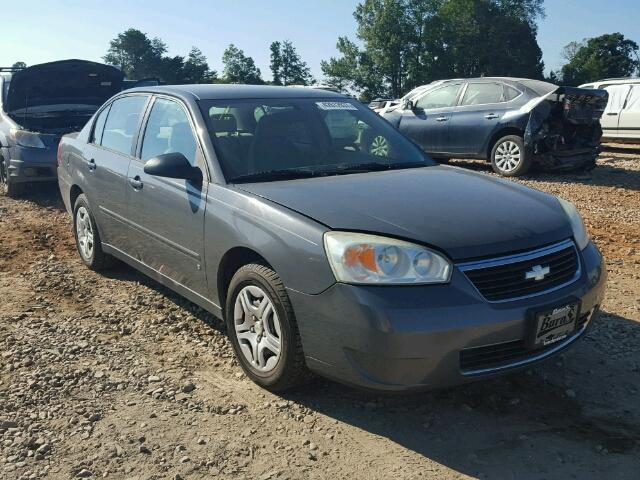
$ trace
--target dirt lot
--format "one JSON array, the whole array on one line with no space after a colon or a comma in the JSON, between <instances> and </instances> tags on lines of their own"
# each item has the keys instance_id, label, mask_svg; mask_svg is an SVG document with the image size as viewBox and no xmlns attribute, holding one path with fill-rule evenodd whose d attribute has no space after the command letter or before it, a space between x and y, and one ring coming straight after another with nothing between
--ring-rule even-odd
<instances>
[{"instance_id":1,"label":"dirt lot","mask_svg":"<svg viewBox=\"0 0 640 480\"><path fill-rule=\"evenodd\" d=\"M563 356L523 373L453 389L404 397L377 397L319 379L303 391L283 397L268 394L243 377L217 319L123 265L102 276L83 268L74 249L68 219L54 188L45 189L19 202L0 197L0 478L208 479L212 478L295 479L367 479L464 478L543 479L592 478L639 479L640 466L640 154L615 150L603 154L598 167L590 174L533 174L522 183L565 197L577 204L608 262L609 286L603 313L586 338ZM454 162L481 171L489 171L481 162Z\"/></svg>"}]
</instances>

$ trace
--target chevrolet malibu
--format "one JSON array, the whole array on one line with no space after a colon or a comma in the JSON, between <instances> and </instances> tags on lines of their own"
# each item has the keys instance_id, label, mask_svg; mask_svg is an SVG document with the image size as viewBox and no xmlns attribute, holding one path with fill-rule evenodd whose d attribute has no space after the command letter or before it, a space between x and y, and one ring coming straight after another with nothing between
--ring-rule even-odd
<instances>
[{"instance_id":1,"label":"chevrolet malibu","mask_svg":"<svg viewBox=\"0 0 640 480\"><path fill-rule=\"evenodd\" d=\"M105 103L80 132L63 136L58 153L59 186L71 217L80 259L92 270L107 268L115 256L223 319L240 364L251 380L277 392L299 385L312 372L367 389L393 391L435 388L509 372L549 357L569 347L587 331L602 300L605 278L602 257L588 236L578 211L570 202L508 181L437 164L393 127L360 103L329 91L276 87L195 85L142 88L122 92Z\"/></svg>"}]
</instances>

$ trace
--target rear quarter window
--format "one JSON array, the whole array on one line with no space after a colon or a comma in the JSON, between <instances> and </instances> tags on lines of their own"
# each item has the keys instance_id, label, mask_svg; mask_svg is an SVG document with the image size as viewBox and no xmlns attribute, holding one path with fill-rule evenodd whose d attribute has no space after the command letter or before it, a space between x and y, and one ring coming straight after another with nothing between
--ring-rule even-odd
<instances>
[{"instance_id":1,"label":"rear quarter window","mask_svg":"<svg viewBox=\"0 0 640 480\"><path fill-rule=\"evenodd\" d=\"M101 144L102 138L107 117L111 107L110 105L103 110L102 110L95 121L93 133L91 139L91 143L97 144Z\"/></svg>"}]
</instances>

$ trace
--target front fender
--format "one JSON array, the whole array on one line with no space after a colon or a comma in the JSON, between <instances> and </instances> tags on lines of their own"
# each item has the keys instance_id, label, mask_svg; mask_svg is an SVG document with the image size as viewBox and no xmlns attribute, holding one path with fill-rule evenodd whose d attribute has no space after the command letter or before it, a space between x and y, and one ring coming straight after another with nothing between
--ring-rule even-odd
<instances>
[{"instance_id":1,"label":"front fender","mask_svg":"<svg viewBox=\"0 0 640 480\"><path fill-rule=\"evenodd\" d=\"M310 294L316 294L325 290L336 282L324 250L323 237L328 228L311 219L275 203L243 191L211 183L208 190L205 220L205 257L207 278L213 301L220 301L217 283L218 269L226 252L237 247L243 247L254 251L264 258L276 271L287 288Z\"/></svg>"}]
</instances>

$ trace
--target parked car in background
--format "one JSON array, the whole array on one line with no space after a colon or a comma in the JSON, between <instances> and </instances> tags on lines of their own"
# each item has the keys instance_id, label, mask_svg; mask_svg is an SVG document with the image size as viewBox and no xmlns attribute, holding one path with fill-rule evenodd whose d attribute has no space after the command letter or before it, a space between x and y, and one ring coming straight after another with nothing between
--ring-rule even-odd
<instances>
[{"instance_id":1,"label":"parked car in background","mask_svg":"<svg viewBox=\"0 0 640 480\"><path fill-rule=\"evenodd\" d=\"M451 157L488 159L497 173L506 176L521 176L535 163L555 169L593 168L599 152L601 133L599 121L607 101L607 92L602 90L561 87L542 81L512 78L483 78L446 80L440 83L434 88L425 89L395 108L389 108L381 114L403 133L412 139L434 158L447 159Z\"/></svg>"},{"instance_id":2,"label":"parked car in background","mask_svg":"<svg viewBox=\"0 0 640 480\"><path fill-rule=\"evenodd\" d=\"M368 103L368 107L375 112L378 113L390 102L391 102L395 101L393 99L377 98Z\"/></svg>"},{"instance_id":3,"label":"parked car in background","mask_svg":"<svg viewBox=\"0 0 640 480\"><path fill-rule=\"evenodd\" d=\"M20 195L26 183L56 181L56 153L60 137L64 134L81 129L103 103L113 95L121 90L123 75L119 69L102 64L80 60L65 60L37 65L22 69L0 73L0 186L10 196Z\"/></svg>"},{"instance_id":4,"label":"parked car in background","mask_svg":"<svg viewBox=\"0 0 640 480\"><path fill-rule=\"evenodd\" d=\"M305 380L308 370L351 384L378 390L415 390L466 382L527 366L566 349L586 332L602 300L606 271L596 246L591 242L575 206L563 200L515 183L434 163L416 145L358 101L324 90L240 85L193 85L133 89L119 94L101 108L81 132L63 136L59 153L59 185L66 208L73 216L73 227L80 259L90 268L100 270L115 256L224 319L240 365L251 379L270 390L285 390Z\"/></svg>"},{"instance_id":5,"label":"parked car in background","mask_svg":"<svg viewBox=\"0 0 640 480\"><path fill-rule=\"evenodd\" d=\"M608 102L600 122L603 130L603 137L614 139L640 140L640 78L616 78L601 80L597 82L581 85L580 88L588 88L603 89L608 92Z\"/></svg>"}]
</instances>

